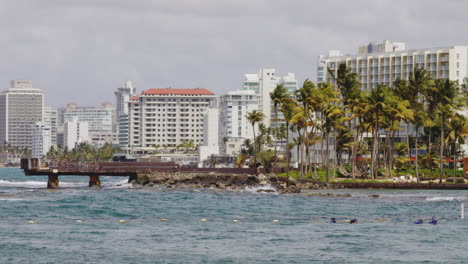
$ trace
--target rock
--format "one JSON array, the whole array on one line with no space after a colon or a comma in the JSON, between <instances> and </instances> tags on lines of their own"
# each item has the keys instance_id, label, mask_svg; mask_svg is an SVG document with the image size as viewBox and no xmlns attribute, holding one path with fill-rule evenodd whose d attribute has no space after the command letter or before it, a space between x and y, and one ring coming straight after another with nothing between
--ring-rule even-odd
<instances>
[{"instance_id":1,"label":"rock","mask_svg":"<svg viewBox=\"0 0 468 264\"><path fill-rule=\"evenodd\" d=\"M258 189L257 192L265 192L270 193L271 192L275 192L275 190L271 189Z\"/></svg>"},{"instance_id":2,"label":"rock","mask_svg":"<svg viewBox=\"0 0 468 264\"><path fill-rule=\"evenodd\" d=\"M381 196L378 194L370 194L372 195L368 195L368 197L373 198L377 198Z\"/></svg>"},{"instance_id":3,"label":"rock","mask_svg":"<svg viewBox=\"0 0 468 264\"><path fill-rule=\"evenodd\" d=\"M351 197L351 194L347 193L343 194L336 194L336 196L341 197Z\"/></svg>"},{"instance_id":4,"label":"rock","mask_svg":"<svg viewBox=\"0 0 468 264\"><path fill-rule=\"evenodd\" d=\"M294 178L290 176L289 175L288 180L291 185L297 185L298 181Z\"/></svg>"},{"instance_id":5,"label":"rock","mask_svg":"<svg viewBox=\"0 0 468 264\"><path fill-rule=\"evenodd\" d=\"M222 189L226 189L226 184L220 183L218 184L218 188Z\"/></svg>"}]
</instances>

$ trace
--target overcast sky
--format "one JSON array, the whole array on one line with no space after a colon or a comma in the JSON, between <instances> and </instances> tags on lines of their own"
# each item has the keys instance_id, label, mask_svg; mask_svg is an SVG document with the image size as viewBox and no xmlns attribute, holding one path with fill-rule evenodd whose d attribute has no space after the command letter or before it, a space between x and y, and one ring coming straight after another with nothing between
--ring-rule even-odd
<instances>
[{"instance_id":1,"label":"overcast sky","mask_svg":"<svg viewBox=\"0 0 468 264\"><path fill-rule=\"evenodd\" d=\"M356 53L358 45L385 39L407 43L407 48L420 48L459 45L468 45L468 0L423 0L419 1L373 0L314 1L234 0L230 1L210 0L0 0L0 90L8 88L12 79L32 80L34 87L41 88L45 94L46 105L57 107L73 100L81 105L97 105L104 101L114 101L113 91L122 85L126 79L132 80L139 92L151 88L205 88L219 94L229 90L241 89L244 73L256 73L260 67L275 67L279 76L289 72L295 73L300 83L309 77L315 81L316 58L331 49L339 49L349 53Z\"/></svg>"}]
</instances>

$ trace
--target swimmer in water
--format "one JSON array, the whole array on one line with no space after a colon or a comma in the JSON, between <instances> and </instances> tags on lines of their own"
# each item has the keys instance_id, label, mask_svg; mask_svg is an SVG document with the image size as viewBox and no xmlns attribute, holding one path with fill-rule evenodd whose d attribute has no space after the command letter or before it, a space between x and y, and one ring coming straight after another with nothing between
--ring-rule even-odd
<instances>
[{"instance_id":1,"label":"swimmer in water","mask_svg":"<svg viewBox=\"0 0 468 264\"><path fill-rule=\"evenodd\" d=\"M328 223L336 223L336 219L335 218L331 218L330 222Z\"/></svg>"},{"instance_id":2,"label":"swimmer in water","mask_svg":"<svg viewBox=\"0 0 468 264\"><path fill-rule=\"evenodd\" d=\"M429 223L429 224L436 225L437 225L437 220L433 217Z\"/></svg>"},{"instance_id":3,"label":"swimmer in water","mask_svg":"<svg viewBox=\"0 0 468 264\"><path fill-rule=\"evenodd\" d=\"M355 218L351 220L350 219L350 224L357 224L358 222L359 221Z\"/></svg>"},{"instance_id":4,"label":"swimmer in water","mask_svg":"<svg viewBox=\"0 0 468 264\"><path fill-rule=\"evenodd\" d=\"M414 221L414 224L421 224L424 222L422 221L424 220L420 219L416 221Z\"/></svg>"}]
</instances>

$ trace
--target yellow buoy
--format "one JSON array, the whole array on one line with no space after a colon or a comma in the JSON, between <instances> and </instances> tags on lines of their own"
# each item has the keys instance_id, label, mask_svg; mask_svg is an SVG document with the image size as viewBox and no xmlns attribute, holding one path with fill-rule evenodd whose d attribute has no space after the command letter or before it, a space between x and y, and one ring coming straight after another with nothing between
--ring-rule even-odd
<instances>
[{"instance_id":1,"label":"yellow buoy","mask_svg":"<svg viewBox=\"0 0 468 264\"><path fill-rule=\"evenodd\" d=\"M279 220L273 220L274 224L275 223L279 222Z\"/></svg>"},{"instance_id":2,"label":"yellow buoy","mask_svg":"<svg viewBox=\"0 0 468 264\"><path fill-rule=\"evenodd\" d=\"M311 223L317 223L317 221L311 221Z\"/></svg>"},{"instance_id":3,"label":"yellow buoy","mask_svg":"<svg viewBox=\"0 0 468 264\"><path fill-rule=\"evenodd\" d=\"M231 222L237 223L241 221L238 220L234 220Z\"/></svg>"},{"instance_id":4,"label":"yellow buoy","mask_svg":"<svg viewBox=\"0 0 468 264\"><path fill-rule=\"evenodd\" d=\"M345 220L342 222L346 223L350 223L350 220Z\"/></svg>"},{"instance_id":5,"label":"yellow buoy","mask_svg":"<svg viewBox=\"0 0 468 264\"><path fill-rule=\"evenodd\" d=\"M33 221L29 221L26 223L31 224L35 224L35 222Z\"/></svg>"},{"instance_id":6,"label":"yellow buoy","mask_svg":"<svg viewBox=\"0 0 468 264\"><path fill-rule=\"evenodd\" d=\"M383 219L380 220L377 221L381 223L385 222L385 220Z\"/></svg>"},{"instance_id":7,"label":"yellow buoy","mask_svg":"<svg viewBox=\"0 0 468 264\"><path fill-rule=\"evenodd\" d=\"M160 219L161 222L167 221L167 219Z\"/></svg>"},{"instance_id":8,"label":"yellow buoy","mask_svg":"<svg viewBox=\"0 0 468 264\"><path fill-rule=\"evenodd\" d=\"M199 221L203 222L207 222L207 219L202 219Z\"/></svg>"},{"instance_id":9,"label":"yellow buoy","mask_svg":"<svg viewBox=\"0 0 468 264\"><path fill-rule=\"evenodd\" d=\"M119 220L119 223L126 223L126 221L124 220Z\"/></svg>"}]
</instances>

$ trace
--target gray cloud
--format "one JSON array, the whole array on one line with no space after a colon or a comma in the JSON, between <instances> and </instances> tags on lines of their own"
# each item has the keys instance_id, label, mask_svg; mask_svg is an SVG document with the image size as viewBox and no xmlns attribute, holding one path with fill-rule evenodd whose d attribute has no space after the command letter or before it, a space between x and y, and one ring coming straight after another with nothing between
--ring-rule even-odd
<instances>
[{"instance_id":1,"label":"gray cloud","mask_svg":"<svg viewBox=\"0 0 468 264\"><path fill-rule=\"evenodd\" d=\"M315 62L318 55L326 53L330 49L340 49L347 52L355 52L359 44L386 39L407 42L407 47L416 48L455 45L468 45L468 36L462 31L468 24L465 13L468 8L468 2L459 0L442 2L433 0L403 1L373 0L341 1L270 1L250 0L228 1L206 0L201 1L99 0L0 0L0 87L7 88L11 79L31 79L36 87L44 89L47 105L60 106L72 100L84 105L95 105L103 101L113 101L113 91L127 79L131 79L140 90L157 87L204 87L217 93L240 88L244 73L256 72L261 67L276 67L280 74L294 71L301 82L306 78L315 79Z\"/></svg>"}]
</instances>

